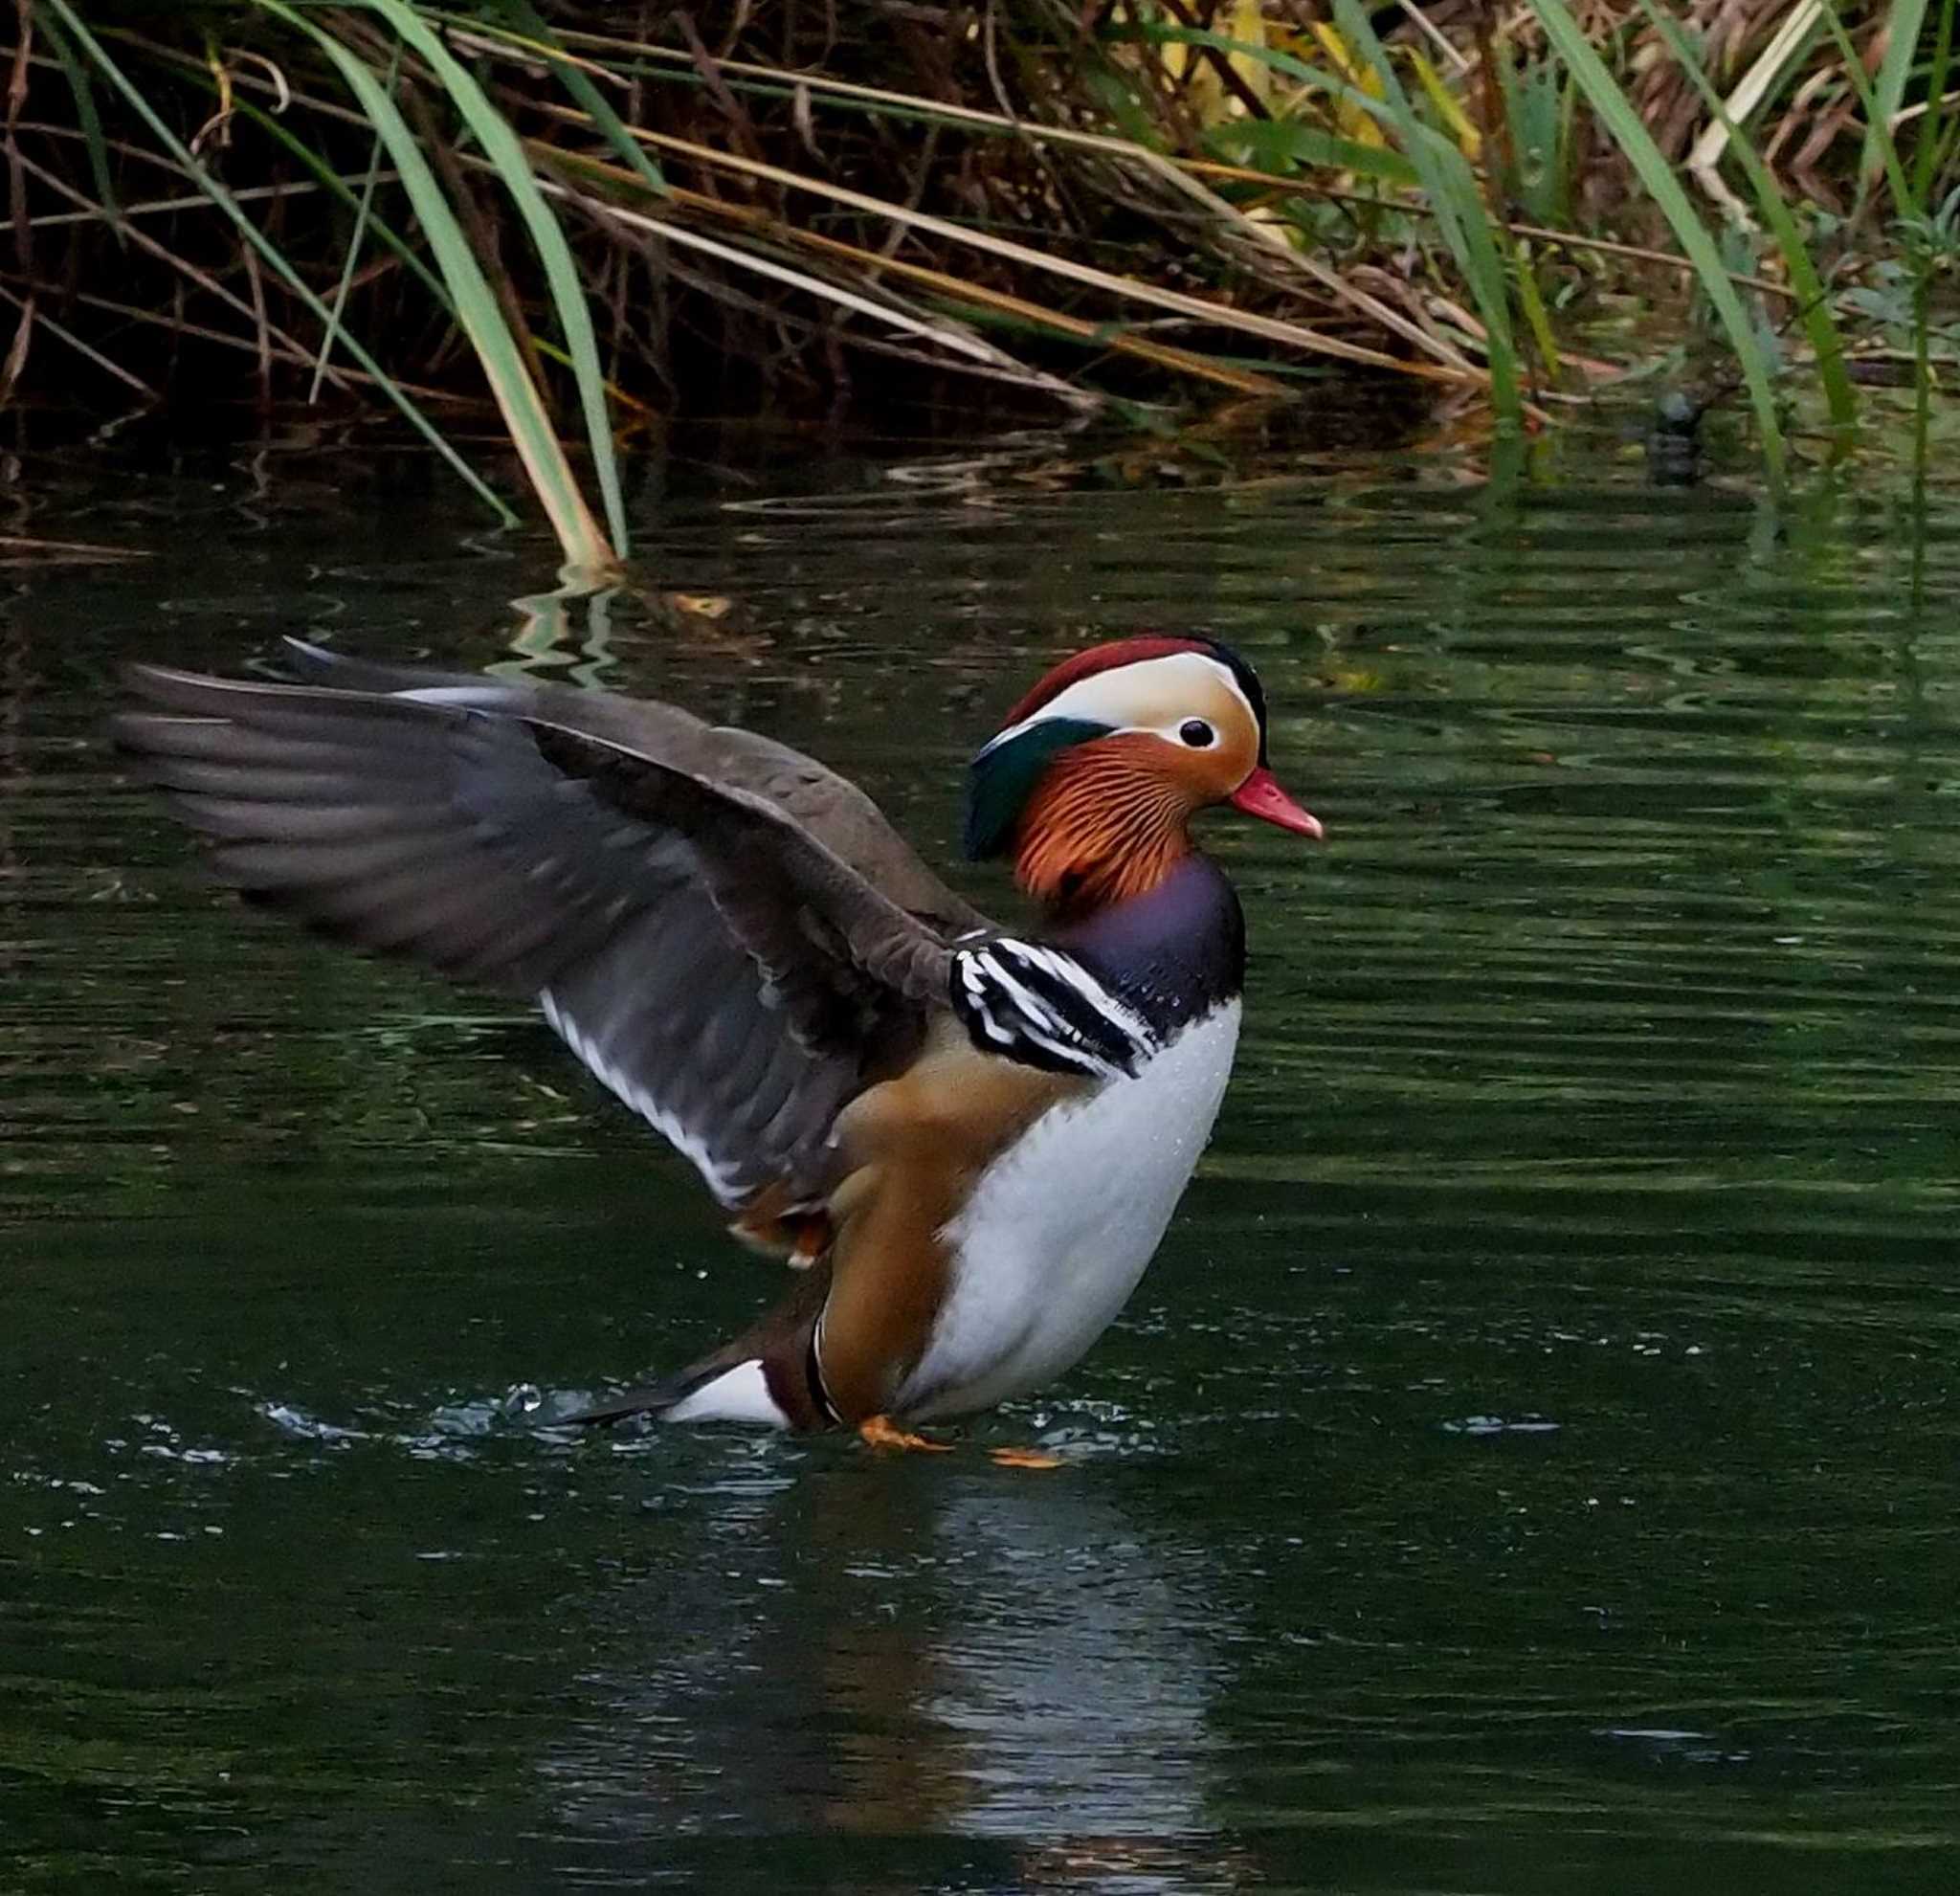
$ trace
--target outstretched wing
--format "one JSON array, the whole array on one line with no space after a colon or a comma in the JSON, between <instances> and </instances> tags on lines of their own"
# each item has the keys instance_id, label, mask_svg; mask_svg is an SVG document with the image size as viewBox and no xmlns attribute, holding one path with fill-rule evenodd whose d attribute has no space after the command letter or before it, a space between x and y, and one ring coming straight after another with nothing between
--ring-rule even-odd
<instances>
[{"instance_id":1,"label":"outstretched wing","mask_svg":"<svg viewBox=\"0 0 1960 1896\"><path fill-rule=\"evenodd\" d=\"M692 1159L724 1207L787 1212L820 1201L833 1180L828 1133L838 1109L868 1082L902 1065L948 992L950 937L980 920L939 887L863 799L832 828L855 854L902 851L899 902L767 792L700 774L720 754L768 790L770 772L808 792L817 765L766 740L714 730L674 708L568 689L472 680L355 689L230 680L140 665L129 681L151 707L119 714L113 731L208 844L221 878L338 937L537 999L555 1029L596 1076ZM945 912L913 913L904 895Z\"/></svg>"}]
</instances>

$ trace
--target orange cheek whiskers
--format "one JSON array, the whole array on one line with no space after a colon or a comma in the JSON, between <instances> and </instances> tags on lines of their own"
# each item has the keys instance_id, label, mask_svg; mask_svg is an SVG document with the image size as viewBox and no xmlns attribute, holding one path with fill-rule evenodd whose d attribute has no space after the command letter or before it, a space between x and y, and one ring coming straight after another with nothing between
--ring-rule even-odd
<instances>
[{"instance_id":1,"label":"orange cheek whiskers","mask_svg":"<svg viewBox=\"0 0 1960 1896\"><path fill-rule=\"evenodd\" d=\"M1201 798L1161 768L1138 753L1139 739L1120 738L1085 746L1058 759L1030 800L1016 831L1015 874L1028 893L1055 909L1085 911L1147 892L1190 851L1187 822Z\"/></svg>"}]
</instances>

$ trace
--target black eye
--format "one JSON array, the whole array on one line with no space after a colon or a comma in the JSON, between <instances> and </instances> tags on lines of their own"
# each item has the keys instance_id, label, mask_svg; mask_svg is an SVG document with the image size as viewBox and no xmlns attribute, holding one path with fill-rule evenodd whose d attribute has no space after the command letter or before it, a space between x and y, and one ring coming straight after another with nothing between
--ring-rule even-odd
<instances>
[{"instance_id":1,"label":"black eye","mask_svg":"<svg viewBox=\"0 0 1960 1896\"><path fill-rule=\"evenodd\" d=\"M1215 742L1215 733L1211 725L1202 720L1192 719L1185 722L1180 727L1179 736L1187 746L1196 748L1208 747Z\"/></svg>"}]
</instances>

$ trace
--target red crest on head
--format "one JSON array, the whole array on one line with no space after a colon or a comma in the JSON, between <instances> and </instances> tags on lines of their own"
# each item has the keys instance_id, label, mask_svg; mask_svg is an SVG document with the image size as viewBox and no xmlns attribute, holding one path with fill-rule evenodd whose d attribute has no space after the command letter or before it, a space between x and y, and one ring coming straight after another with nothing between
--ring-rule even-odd
<instances>
[{"instance_id":1,"label":"red crest on head","mask_svg":"<svg viewBox=\"0 0 1960 1896\"><path fill-rule=\"evenodd\" d=\"M1188 652L1214 653L1208 640L1162 636L1142 636L1098 645L1078 654L1051 670L1010 711L999 727L1006 731L1030 717L1071 685L1086 678L1134 662Z\"/></svg>"}]
</instances>

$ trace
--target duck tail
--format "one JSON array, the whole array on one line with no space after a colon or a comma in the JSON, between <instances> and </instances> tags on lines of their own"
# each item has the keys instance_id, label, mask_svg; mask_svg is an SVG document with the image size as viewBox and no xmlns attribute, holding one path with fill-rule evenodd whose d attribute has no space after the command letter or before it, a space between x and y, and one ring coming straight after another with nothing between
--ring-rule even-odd
<instances>
[{"instance_id":1,"label":"duck tail","mask_svg":"<svg viewBox=\"0 0 1960 1896\"><path fill-rule=\"evenodd\" d=\"M557 1423L605 1428L637 1416L656 1420L661 1419L711 1376L712 1372L689 1372L670 1376L660 1381L629 1389L607 1400L553 1420Z\"/></svg>"}]
</instances>

